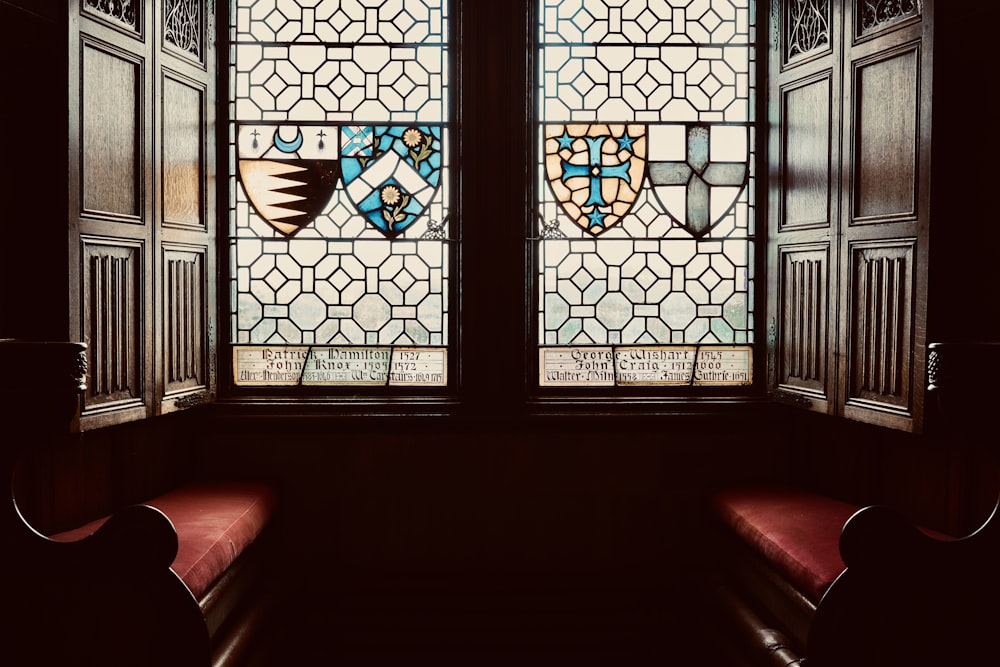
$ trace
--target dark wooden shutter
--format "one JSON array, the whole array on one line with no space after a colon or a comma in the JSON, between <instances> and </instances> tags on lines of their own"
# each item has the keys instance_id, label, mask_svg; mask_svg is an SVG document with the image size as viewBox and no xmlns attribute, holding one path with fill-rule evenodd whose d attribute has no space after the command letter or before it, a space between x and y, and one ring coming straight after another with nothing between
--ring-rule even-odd
<instances>
[{"instance_id":1,"label":"dark wooden shutter","mask_svg":"<svg viewBox=\"0 0 1000 667\"><path fill-rule=\"evenodd\" d=\"M844 0L786 0L773 3L770 68L769 325L770 385L778 395L818 411L906 430L921 430L924 386L930 173L932 2L891 3L889 14L882 5Z\"/></svg>"},{"instance_id":2,"label":"dark wooden shutter","mask_svg":"<svg viewBox=\"0 0 1000 667\"><path fill-rule=\"evenodd\" d=\"M215 103L214 2L189 3L180 0L128 1L121 3L74 0L70 3L70 188L71 333L89 344L88 386L81 421L85 428L152 416L209 400L215 393L215 264L214 177Z\"/></svg>"},{"instance_id":3,"label":"dark wooden shutter","mask_svg":"<svg viewBox=\"0 0 1000 667\"><path fill-rule=\"evenodd\" d=\"M768 111L769 134L768 315L769 385L783 396L821 412L832 413L836 410L836 332L838 324L838 241L840 216L841 162L840 130L842 111L841 42L835 37L840 33L843 16L830 2L803 3L794 1L772 2L769 58Z\"/></svg>"},{"instance_id":4,"label":"dark wooden shutter","mask_svg":"<svg viewBox=\"0 0 1000 667\"><path fill-rule=\"evenodd\" d=\"M842 139L843 180L839 246L841 274L839 348L844 363L838 378L838 395L845 417L917 431L922 419L926 364L926 327L931 119L932 4L913 2L894 3L894 11L886 15L875 3L846 3L843 40L844 128Z\"/></svg>"}]
</instances>

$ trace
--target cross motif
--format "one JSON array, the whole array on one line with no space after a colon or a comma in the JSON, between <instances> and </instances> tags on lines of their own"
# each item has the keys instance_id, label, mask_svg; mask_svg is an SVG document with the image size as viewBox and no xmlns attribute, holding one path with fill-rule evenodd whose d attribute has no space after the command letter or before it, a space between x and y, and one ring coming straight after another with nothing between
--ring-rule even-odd
<instances>
[{"instance_id":1,"label":"cross motif","mask_svg":"<svg viewBox=\"0 0 1000 667\"><path fill-rule=\"evenodd\" d=\"M700 235L708 231L718 220L711 219L713 187L740 188L745 185L748 167L745 162L734 162L712 161L710 157L710 128L702 125L690 125L686 132L686 158L681 161L658 161L649 163L649 181L655 186L685 187L685 211L668 211L672 217L693 234Z\"/></svg>"},{"instance_id":2,"label":"cross motif","mask_svg":"<svg viewBox=\"0 0 1000 667\"><path fill-rule=\"evenodd\" d=\"M586 140L588 147L588 164L584 165L572 164L565 160L561 161L562 171L561 180L564 182L571 178L580 177L590 177L588 198L584 206L594 206L593 211L588 214L591 227L602 226L606 213L600 212L598 207L605 207L609 205L604 199L601 188L603 180L617 178L631 185L631 179L629 172L631 165L631 158L617 165L604 165L601 149L605 141L612 138L608 135L594 137L582 137Z\"/></svg>"}]
</instances>

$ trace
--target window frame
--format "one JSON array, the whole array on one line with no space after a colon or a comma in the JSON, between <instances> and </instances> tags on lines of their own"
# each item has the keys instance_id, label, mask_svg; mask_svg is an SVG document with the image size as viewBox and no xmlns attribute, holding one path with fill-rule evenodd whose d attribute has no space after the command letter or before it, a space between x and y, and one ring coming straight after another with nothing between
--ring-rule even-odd
<instances>
[{"instance_id":1,"label":"window frame","mask_svg":"<svg viewBox=\"0 0 1000 667\"><path fill-rule=\"evenodd\" d=\"M464 414L479 418L492 415L701 413L743 404L754 404L766 398L766 351L763 328L766 284L767 156L762 123L766 117L766 64L763 23L758 6L755 118L756 133L755 232L753 237L754 301L753 383L742 387L542 387L538 381L537 307L538 303L534 204L536 197L537 116L534 99L538 86L538 0L508 0L503 3L450 1L449 101L451 108L451 220L449 237L459 241L451 253L449 327L449 384L446 388L324 387L238 387L234 385L229 321L231 289L220 289L220 317L225 333L220 339L220 403L234 407L326 414ZM219 174L220 284L230 281L228 186L230 174ZM229 2L219 2L219 23L227 36L218 49L219 91L229 91ZM228 96L218 101L219 165L228 165L228 137L231 107ZM513 274L516 269L524 276L521 290L492 279L496 275ZM493 141L477 141L472 137L503 137L504 151L497 151ZM477 177L500 156L505 162L490 171L490 179Z\"/></svg>"}]
</instances>

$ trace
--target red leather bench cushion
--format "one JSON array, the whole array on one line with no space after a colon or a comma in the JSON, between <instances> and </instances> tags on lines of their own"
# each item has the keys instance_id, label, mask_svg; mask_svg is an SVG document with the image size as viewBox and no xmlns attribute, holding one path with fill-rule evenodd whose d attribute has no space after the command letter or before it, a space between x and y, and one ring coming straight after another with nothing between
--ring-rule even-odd
<instances>
[{"instance_id":1,"label":"red leather bench cushion","mask_svg":"<svg viewBox=\"0 0 1000 667\"><path fill-rule=\"evenodd\" d=\"M861 507L823 496L789 489L771 488L740 488L722 491L712 498L712 509L740 538L757 551L809 599L817 603L827 588L845 568L839 549L840 534L845 522Z\"/></svg>"},{"instance_id":2,"label":"red leather bench cushion","mask_svg":"<svg viewBox=\"0 0 1000 667\"><path fill-rule=\"evenodd\" d=\"M143 503L160 510L172 523L178 535L178 551L171 568L188 587L196 599L200 599L212 584L258 536L273 513L276 505L276 493L269 485L257 482L235 481L212 481L183 486ZM76 541L94 533L109 517L104 517L77 528L49 536L56 541Z\"/></svg>"}]
</instances>

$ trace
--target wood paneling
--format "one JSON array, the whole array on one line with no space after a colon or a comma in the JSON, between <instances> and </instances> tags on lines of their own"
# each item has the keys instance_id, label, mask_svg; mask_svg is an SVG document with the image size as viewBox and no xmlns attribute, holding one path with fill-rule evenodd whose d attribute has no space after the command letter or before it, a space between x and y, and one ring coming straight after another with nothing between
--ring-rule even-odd
<instances>
[{"instance_id":1,"label":"wood paneling","mask_svg":"<svg viewBox=\"0 0 1000 667\"><path fill-rule=\"evenodd\" d=\"M139 62L91 44L84 44L82 61L82 90L81 121L82 141L81 174L84 211L106 213L137 218L141 215L142 182L140 137L141 123L140 109L142 74Z\"/></svg>"},{"instance_id":2,"label":"wood paneling","mask_svg":"<svg viewBox=\"0 0 1000 667\"><path fill-rule=\"evenodd\" d=\"M852 248L852 304L849 381L850 393L848 400L860 399L903 410L909 409L912 367L912 326L914 259L912 244L879 243L870 245L859 244Z\"/></svg>"},{"instance_id":3,"label":"wood paneling","mask_svg":"<svg viewBox=\"0 0 1000 667\"><path fill-rule=\"evenodd\" d=\"M834 45L832 28L835 15L831 13L831 0L796 0L782 3L778 0L772 0L772 13L771 22L772 26L782 25L781 35L775 37L772 41L781 43L784 56L783 64L794 64L808 58L830 54ZM777 15L779 6L783 6L780 19Z\"/></svg>"},{"instance_id":4,"label":"wood paneling","mask_svg":"<svg viewBox=\"0 0 1000 667\"><path fill-rule=\"evenodd\" d=\"M137 0L83 0L82 10L98 19L106 20L116 27L134 31L141 32L144 24L143 17L147 3Z\"/></svg>"},{"instance_id":5,"label":"wood paneling","mask_svg":"<svg viewBox=\"0 0 1000 667\"><path fill-rule=\"evenodd\" d=\"M215 212L216 163L215 152L216 107L214 1L166 0L160 4L153 26L158 62L158 78L154 99L159 107L158 139L162 157L156 169L162 192L156 233L158 286L154 319L156 323L156 369L155 412L162 415L213 400L216 384L216 291Z\"/></svg>"},{"instance_id":6,"label":"wood paneling","mask_svg":"<svg viewBox=\"0 0 1000 667\"><path fill-rule=\"evenodd\" d=\"M815 412L832 413L836 410L835 360L836 294L838 277L835 241L840 214L841 167L840 162L843 77L840 72L842 12L834 10L830 0L772 2L770 20L772 48L769 53L770 73L768 84L769 156L768 202L768 258L769 384L784 398Z\"/></svg>"},{"instance_id":7,"label":"wood paneling","mask_svg":"<svg viewBox=\"0 0 1000 667\"><path fill-rule=\"evenodd\" d=\"M207 336L205 327L207 319L205 291L205 259L203 251L196 252L170 249L164 251L164 300L165 320L163 345L165 394L204 385L205 371L204 347Z\"/></svg>"},{"instance_id":8,"label":"wood paneling","mask_svg":"<svg viewBox=\"0 0 1000 667\"><path fill-rule=\"evenodd\" d=\"M866 37L891 29L904 21L911 21L920 17L921 11L921 0L902 0L874 2L868 0L864 2L858 2L855 12L855 34L856 38Z\"/></svg>"},{"instance_id":9,"label":"wood paneling","mask_svg":"<svg viewBox=\"0 0 1000 667\"><path fill-rule=\"evenodd\" d=\"M216 382L215 365L215 221L215 64L214 2L179 0L124 4L69 0L69 129L71 337L96 341L100 375L85 399L79 428L89 430L175 411L212 399Z\"/></svg>"},{"instance_id":10,"label":"wood paneling","mask_svg":"<svg viewBox=\"0 0 1000 667\"><path fill-rule=\"evenodd\" d=\"M831 149L830 105L831 85L828 72L820 77L786 90L783 94L783 158L782 162L784 185L783 226L821 225L826 226L830 224Z\"/></svg>"},{"instance_id":11,"label":"wood paneling","mask_svg":"<svg viewBox=\"0 0 1000 667\"><path fill-rule=\"evenodd\" d=\"M773 349L771 387L798 393L804 405L815 411L917 432L922 428L927 272L921 269L928 261L930 126L932 2L920 2L917 10L886 3L877 10L867 2L815 0L782 0L771 5L771 27L778 26L770 56L769 259L768 311Z\"/></svg>"},{"instance_id":12,"label":"wood paneling","mask_svg":"<svg viewBox=\"0 0 1000 667\"><path fill-rule=\"evenodd\" d=\"M860 219L893 216L914 216L916 204L918 92L918 57L916 49L910 49L858 65L855 73L854 110L855 125L854 210L855 222Z\"/></svg>"},{"instance_id":13,"label":"wood paneling","mask_svg":"<svg viewBox=\"0 0 1000 667\"><path fill-rule=\"evenodd\" d=\"M825 398L827 362L829 271L829 247L807 247L803 248L782 249L781 276L781 370L780 381L785 387L815 393Z\"/></svg>"},{"instance_id":14,"label":"wood paneling","mask_svg":"<svg viewBox=\"0 0 1000 667\"><path fill-rule=\"evenodd\" d=\"M171 77L164 77L162 105L163 131L162 164L163 198L163 223L204 227L202 186L203 172L202 139L205 135L203 115L203 91Z\"/></svg>"},{"instance_id":15,"label":"wood paneling","mask_svg":"<svg viewBox=\"0 0 1000 667\"><path fill-rule=\"evenodd\" d=\"M141 401L143 396L142 373L143 328L141 319L142 283L142 248L138 245L112 245L85 242L83 250L84 272L83 322L89 362L86 401L88 408L112 403Z\"/></svg>"}]
</instances>

